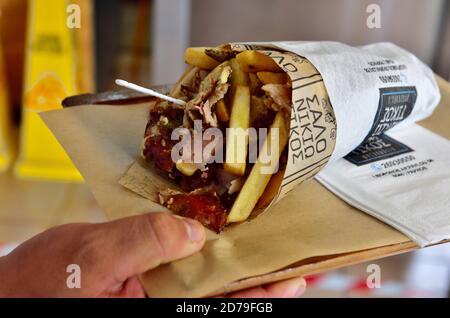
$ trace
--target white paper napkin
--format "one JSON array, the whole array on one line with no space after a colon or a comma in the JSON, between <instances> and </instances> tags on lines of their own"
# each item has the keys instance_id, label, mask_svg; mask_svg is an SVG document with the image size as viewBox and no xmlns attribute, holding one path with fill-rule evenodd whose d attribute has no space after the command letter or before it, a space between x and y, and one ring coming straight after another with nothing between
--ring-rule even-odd
<instances>
[{"instance_id":1,"label":"white paper napkin","mask_svg":"<svg viewBox=\"0 0 450 318\"><path fill-rule=\"evenodd\" d=\"M450 238L450 141L414 124L407 127L391 130L387 134L393 144L405 146L405 151L398 155L385 159L377 160L373 159L364 164L354 164L351 155L329 165L315 177L330 190L348 203L389 224L411 238L420 246L425 246Z\"/></svg>"}]
</instances>

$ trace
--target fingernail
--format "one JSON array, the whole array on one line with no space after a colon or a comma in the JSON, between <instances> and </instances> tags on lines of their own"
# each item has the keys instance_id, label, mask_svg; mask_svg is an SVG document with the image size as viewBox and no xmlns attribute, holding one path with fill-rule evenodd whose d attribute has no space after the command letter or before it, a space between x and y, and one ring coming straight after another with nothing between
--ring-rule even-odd
<instances>
[{"instance_id":1,"label":"fingernail","mask_svg":"<svg viewBox=\"0 0 450 318\"><path fill-rule=\"evenodd\" d=\"M299 281L297 289L295 293L295 297L300 297L304 294L306 287L306 282L304 278L300 278Z\"/></svg>"},{"instance_id":2,"label":"fingernail","mask_svg":"<svg viewBox=\"0 0 450 318\"><path fill-rule=\"evenodd\" d=\"M182 219L186 226L189 239L194 242L198 242L203 240L205 236L205 231L202 225L196 221L186 218Z\"/></svg>"}]
</instances>

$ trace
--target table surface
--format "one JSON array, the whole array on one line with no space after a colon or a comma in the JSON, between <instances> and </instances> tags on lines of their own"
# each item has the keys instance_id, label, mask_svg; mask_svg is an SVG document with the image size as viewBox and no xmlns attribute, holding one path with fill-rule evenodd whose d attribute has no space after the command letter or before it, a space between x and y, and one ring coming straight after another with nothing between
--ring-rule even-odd
<instances>
[{"instance_id":1,"label":"table surface","mask_svg":"<svg viewBox=\"0 0 450 318\"><path fill-rule=\"evenodd\" d=\"M96 202L87 186L83 184L77 184L50 182L16 179L9 170L8 172L0 174L0 191L1 195L0 206L0 243L21 242L44 230L57 225L75 222L100 222L106 219Z\"/></svg>"}]
</instances>

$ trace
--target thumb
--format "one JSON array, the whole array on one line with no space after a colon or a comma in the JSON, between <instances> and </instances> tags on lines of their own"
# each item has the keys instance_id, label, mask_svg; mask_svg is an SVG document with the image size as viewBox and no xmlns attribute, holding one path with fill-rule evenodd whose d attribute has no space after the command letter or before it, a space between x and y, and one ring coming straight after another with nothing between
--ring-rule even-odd
<instances>
[{"instance_id":1,"label":"thumb","mask_svg":"<svg viewBox=\"0 0 450 318\"><path fill-rule=\"evenodd\" d=\"M162 264L186 257L200 250L204 246L206 234L203 226L195 220L182 218L164 213L149 213L151 214L140 215L122 219L105 224L105 233L110 239L109 247L104 251L112 255L104 255L111 260L109 264L113 266L113 272L117 281L123 281L132 276L141 274Z\"/></svg>"}]
</instances>

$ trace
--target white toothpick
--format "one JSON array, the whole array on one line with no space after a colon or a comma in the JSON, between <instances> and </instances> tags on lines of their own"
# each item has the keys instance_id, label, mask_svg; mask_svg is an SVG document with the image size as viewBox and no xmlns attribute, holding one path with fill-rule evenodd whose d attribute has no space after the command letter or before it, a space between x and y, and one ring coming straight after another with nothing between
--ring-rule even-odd
<instances>
[{"instance_id":1,"label":"white toothpick","mask_svg":"<svg viewBox=\"0 0 450 318\"><path fill-rule=\"evenodd\" d=\"M186 105L185 101L168 96L155 91L148 88L143 87L120 79L116 79L115 82L117 85L133 90L159 98L182 106Z\"/></svg>"}]
</instances>

